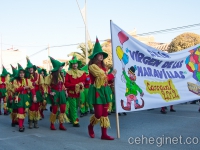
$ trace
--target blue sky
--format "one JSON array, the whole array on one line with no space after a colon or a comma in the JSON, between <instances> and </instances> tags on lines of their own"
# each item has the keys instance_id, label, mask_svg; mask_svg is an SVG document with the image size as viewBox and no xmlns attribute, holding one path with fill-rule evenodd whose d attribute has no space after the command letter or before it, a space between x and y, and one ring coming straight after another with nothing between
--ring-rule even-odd
<instances>
[{"instance_id":1,"label":"blue sky","mask_svg":"<svg viewBox=\"0 0 200 150\"><path fill-rule=\"evenodd\" d=\"M59 45L64 45L84 42L85 37L84 24L75 0L36 0L32 1L22 0L2 0L0 3L0 33L3 38L3 50L12 47L6 44L14 45L15 48L27 51L27 56L45 48L49 44L50 46ZM165 29L200 23L198 12L200 4L200 0L120 0L87 0L87 8L88 28L90 36L94 41L96 36L101 40L110 38L110 20L111 20L127 32L136 28L138 34ZM169 42L178 35L186 31L193 32L200 34L200 27L178 31L172 33L158 34L154 35L156 42ZM71 47L51 48L49 53L54 57L63 59L67 58L67 54L73 51L77 51L76 46L69 46ZM38 63L37 59L47 59L47 50L30 58L34 63ZM82 9L84 5L84 0L78 0Z\"/></svg>"}]
</instances>

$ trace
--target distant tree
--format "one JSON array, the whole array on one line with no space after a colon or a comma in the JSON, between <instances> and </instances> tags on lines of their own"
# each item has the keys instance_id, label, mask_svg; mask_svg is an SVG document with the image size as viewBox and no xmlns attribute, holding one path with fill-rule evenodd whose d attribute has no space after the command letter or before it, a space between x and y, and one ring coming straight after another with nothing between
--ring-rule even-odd
<instances>
[{"instance_id":1,"label":"distant tree","mask_svg":"<svg viewBox=\"0 0 200 150\"><path fill-rule=\"evenodd\" d=\"M184 33L180 35L173 39L171 43L170 42L168 52L171 53L183 50L184 49L191 47L200 43L200 35L193 33Z\"/></svg>"}]
</instances>

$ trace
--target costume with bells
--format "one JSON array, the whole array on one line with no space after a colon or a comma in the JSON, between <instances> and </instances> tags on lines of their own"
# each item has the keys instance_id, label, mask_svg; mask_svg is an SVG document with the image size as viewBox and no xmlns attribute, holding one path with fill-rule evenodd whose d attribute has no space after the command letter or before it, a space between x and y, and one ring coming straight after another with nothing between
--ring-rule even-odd
<instances>
[{"instance_id":1,"label":"costume with bells","mask_svg":"<svg viewBox=\"0 0 200 150\"><path fill-rule=\"evenodd\" d=\"M10 109L12 109L11 116L12 123L11 124L12 127L15 127L15 125L18 125L17 113L18 113L17 103L15 103L14 98L15 98L15 94L13 84L13 82L15 78L14 78L17 74L18 73L17 68L15 68L11 65L12 70L13 74L12 74L10 79L10 83L7 89L7 107Z\"/></svg>"},{"instance_id":2,"label":"costume with bells","mask_svg":"<svg viewBox=\"0 0 200 150\"><path fill-rule=\"evenodd\" d=\"M114 140L114 138L110 136L107 135L107 128L110 127L110 122L108 116L108 108L109 102L112 102L112 94L109 86L108 85L108 81L115 79L113 74L109 74L109 76L106 72L108 71L100 64L98 65L94 64L90 64L92 65L89 65L89 71L91 80L91 84L89 90L90 95L88 98L88 102L94 106L94 115L92 115L90 119L90 123L88 127L88 131L91 138L94 138L95 136L93 129L94 125L96 125L99 121L100 123L100 124L102 132L101 139L110 140ZM89 59L93 59L96 55L101 54L102 54L104 59L108 57L108 54L104 52L103 51L99 42L97 38L96 41L93 51L92 55L89 56Z\"/></svg>"},{"instance_id":3,"label":"costume with bells","mask_svg":"<svg viewBox=\"0 0 200 150\"><path fill-rule=\"evenodd\" d=\"M66 95L65 91L64 80L61 75L61 72L59 72L59 69L65 65L65 63L62 63L49 56L50 59L52 64L53 68L51 71L52 73L45 78L45 85L47 85L46 89L49 94L51 94L50 97L52 108L52 112L50 116L50 123L51 121L50 129L52 130L56 130L55 125L54 125L56 121L56 115L59 108L60 106L60 113L58 117L59 123L60 123L59 128L61 130L66 130L66 129L63 125L63 123L68 122L70 122L69 121L65 113L66 109ZM58 83L54 83L53 76L54 72L57 72L58 70ZM50 93L54 93L54 95L52 94Z\"/></svg>"},{"instance_id":4,"label":"costume with bells","mask_svg":"<svg viewBox=\"0 0 200 150\"><path fill-rule=\"evenodd\" d=\"M73 56L72 60L69 61L69 68L70 68L67 72L65 79L65 86L67 89L69 105L69 110L70 120L72 123L74 127L79 127L79 120L77 114L77 109L79 105L80 92L84 90L84 86L86 77L86 74L82 71L78 70L78 67L79 69L81 65L81 61L80 61L75 57L77 56ZM75 69L71 66L74 64L78 64L78 65L77 69Z\"/></svg>"},{"instance_id":5,"label":"costume with bells","mask_svg":"<svg viewBox=\"0 0 200 150\"><path fill-rule=\"evenodd\" d=\"M38 120L39 120L41 116L40 117L40 113L39 106L40 108L40 103L43 102L44 88L44 80L42 76L38 73L35 71L37 70L36 66L32 64L28 57L26 58L27 60L27 65L26 69L28 76L28 80L29 78L32 83L32 84L34 87L36 94L37 101L35 102L31 101L30 107L28 112L29 122L29 128L32 129L33 127L33 122L34 124L34 128L39 128L38 125ZM33 73L30 73L29 70L31 68L33 68Z\"/></svg>"},{"instance_id":6,"label":"costume with bells","mask_svg":"<svg viewBox=\"0 0 200 150\"><path fill-rule=\"evenodd\" d=\"M15 94L14 102L17 104L18 111L17 118L18 118L19 130L21 132L25 131L23 130L25 129L23 123L24 125L25 113L25 109L29 108L30 106L31 101L36 95L36 93L34 87L31 82L30 79L24 78L26 77L22 78L20 76L20 72L23 71L25 75L25 71L20 64L18 64L18 72L16 76L15 75L15 80L13 82L13 86ZM25 89L25 87L30 87L27 89Z\"/></svg>"},{"instance_id":7,"label":"costume with bells","mask_svg":"<svg viewBox=\"0 0 200 150\"><path fill-rule=\"evenodd\" d=\"M90 77L88 69L88 65L86 65L80 69L86 73L85 85L84 86L84 92L83 90L80 94L80 106L81 118L83 115L87 115L88 111L88 107L89 109L91 114L93 114L93 107L92 105L88 103L88 93L89 87L91 83Z\"/></svg>"},{"instance_id":8,"label":"costume with bells","mask_svg":"<svg viewBox=\"0 0 200 150\"><path fill-rule=\"evenodd\" d=\"M4 66L2 66L3 70L2 69L2 74L0 76L0 116L1 114L1 101L3 98L4 105L3 110L4 108L4 115L8 115L7 100L6 98L7 94L7 89L9 85L10 76L8 72L7 71Z\"/></svg>"}]
</instances>

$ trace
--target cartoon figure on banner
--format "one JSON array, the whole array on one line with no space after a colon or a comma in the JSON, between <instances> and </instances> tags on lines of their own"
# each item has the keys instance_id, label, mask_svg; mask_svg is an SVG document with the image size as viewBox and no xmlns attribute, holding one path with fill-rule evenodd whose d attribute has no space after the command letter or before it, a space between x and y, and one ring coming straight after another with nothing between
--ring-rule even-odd
<instances>
[{"instance_id":1,"label":"cartoon figure on banner","mask_svg":"<svg viewBox=\"0 0 200 150\"><path fill-rule=\"evenodd\" d=\"M128 70L128 75L130 76L127 76L125 69L125 67L128 63L129 62L129 58L127 54L125 54L129 52L128 48L126 49L126 53L124 53L123 48L123 43L127 41L129 39L122 30L118 34L119 40L122 45L122 48L121 46L117 46L116 48L116 52L118 57L122 64L122 71L123 69L122 77L122 81L126 83L126 91L125 95L127 99L127 104L128 105L124 106L124 102L125 101L121 100L121 105L122 109L127 110L125 111L130 111L131 109L131 104L133 100L134 102L135 109L139 109L144 107L144 100L141 98L142 102L141 106L139 103L139 101L136 96L138 95L138 91L139 92L141 97L144 95L143 91L142 90L136 83L136 75L135 77L136 66L131 66Z\"/></svg>"},{"instance_id":2,"label":"cartoon figure on banner","mask_svg":"<svg viewBox=\"0 0 200 150\"><path fill-rule=\"evenodd\" d=\"M124 106L124 102L125 101L121 100L121 107L125 110L130 111L131 109L131 102L134 101L134 105L135 109L139 109L144 107L144 100L141 98L142 103L140 106L139 101L137 98L138 93L139 91L140 95L142 98L144 94L142 90L136 83L136 77L135 73L136 69L136 66L130 66L132 67L128 68L128 75L130 76L127 76L125 69L124 67L123 70L123 74L126 81L126 91L125 95L127 99L127 104L128 105Z\"/></svg>"}]
</instances>

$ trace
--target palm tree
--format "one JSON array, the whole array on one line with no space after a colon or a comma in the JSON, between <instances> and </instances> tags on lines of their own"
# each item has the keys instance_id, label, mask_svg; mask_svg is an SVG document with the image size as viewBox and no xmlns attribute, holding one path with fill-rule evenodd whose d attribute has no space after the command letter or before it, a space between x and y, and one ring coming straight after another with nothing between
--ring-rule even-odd
<instances>
[{"instance_id":1,"label":"palm tree","mask_svg":"<svg viewBox=\"0 0 200 150\"><path fill-rule=\"evenodd\" d=\"M76 55L78 59L82 62L82 65L86 65L86 52L85 43L81 43L77 48L81 50L83 52L79 53L81 52L72 52L67 56L71 56ZM91 41L88 41L88 55L89 57L92 53L94 45Z\"/></svg>"},{"instance_id":2,"label":"palm tree","mask_svg":"<svg viewBox=\"0 0 200 150\"><path fill-rule=\"evenodd\" d=\"M108 69L112 68L113 67L112 60L112 55L111 42L112 41L109 40L105 41L105 42L101 44L103 50L107 53L108 53L108 57L105 59L105 63ZM79 53L81 52L73 52L68 55L69 56L71 56L76 55L77 57L82 63L84 66L86 63L85 43L81 43L78 47L78 49L79 49L83 52ZM90 40L88 43L88 56L90 56L92 54L94 45Z\"/></svg>"}]
</instances>

